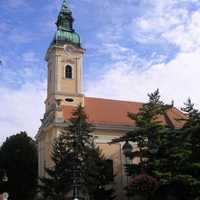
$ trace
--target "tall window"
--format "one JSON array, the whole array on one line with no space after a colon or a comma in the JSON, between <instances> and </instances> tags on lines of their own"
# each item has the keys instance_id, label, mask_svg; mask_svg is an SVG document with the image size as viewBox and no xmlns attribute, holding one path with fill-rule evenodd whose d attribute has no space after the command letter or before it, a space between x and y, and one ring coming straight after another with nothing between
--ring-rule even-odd
<instances>
[{"instance_id":1,"label":"tall window","mask_svg":"<svg viewBox=\"0 0 200 200\"><path fill-rule=\"evenodd\" d=\"M105 164L107 171L106 169L107 176L109 181L113 181L114 179L114 171L113 166L114 168L113 164L113 160L109 159L108 158L105 162Z\"/></svg>"},{"instance_id":2,"label":"tall window","mask_svg":"<svg viewBox=\"0 0 200 200\"><path fill-rule=\"evenodd\" d=\"M65 68L65 78L70 79L72 79L72 67L69 65L68 64Z\"/></svg>"}]
</instances>

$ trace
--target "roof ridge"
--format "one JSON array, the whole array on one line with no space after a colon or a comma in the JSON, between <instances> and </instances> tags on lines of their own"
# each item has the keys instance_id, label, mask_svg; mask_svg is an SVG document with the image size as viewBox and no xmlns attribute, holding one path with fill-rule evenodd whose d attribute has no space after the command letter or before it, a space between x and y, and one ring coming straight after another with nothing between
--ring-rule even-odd
<instances>
[{"instance_id":1,"label":"roof ridge","mask_svg":"<svg viewBox=\"0 0 200 200\"><path fill-rule=\"evenodd\" d=\"M96 97L90 97L92 96L88 97L90 96L85 96L85 98L96 99L110 101L122 102L126 103L124 102L129 103L134 103L141 104L145 104L145 102L133 101L128 100L127 102L127 100L113 99L106 98Z\"/></svg>"},{"instance_id":2,"label":"roof ridge","mask_svg":"<svg viewBox=\"0 0 200 200\"><path fill-rule=\"evenodd\" d=\"M186 114L176 107L174 107L176 106L172 107L172 112L175 112L175 110L184 117L186 117Z\"/></svg>"}]
</instances>

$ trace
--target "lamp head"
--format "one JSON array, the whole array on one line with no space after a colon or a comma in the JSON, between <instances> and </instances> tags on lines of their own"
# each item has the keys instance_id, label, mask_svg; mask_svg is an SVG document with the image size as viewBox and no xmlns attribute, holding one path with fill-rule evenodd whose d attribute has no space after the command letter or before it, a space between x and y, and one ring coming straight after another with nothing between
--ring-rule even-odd
<instances>
[{"instance_id":1,"label":"lamp head","mask_svg":"<svg viewBox=\"0 0 200 200\"><path fill-rule=\"evenodd\" d=\"M4 171L3 177L2 180L4 182L8 182L8 177L6 172Z\"/></svg>"},{"instance_id":2,"label":"lamp head","mask_svg":"<svg viewBox=\"0 0 200 200\"><path fill-rule=\"evenodd\" d=\"M129 157L131 154L133 150L133 148L131 144L127 141L126 142L123 146L122 148L123 152L123 154L127 157Z\"/></svg>"}]
</instances>

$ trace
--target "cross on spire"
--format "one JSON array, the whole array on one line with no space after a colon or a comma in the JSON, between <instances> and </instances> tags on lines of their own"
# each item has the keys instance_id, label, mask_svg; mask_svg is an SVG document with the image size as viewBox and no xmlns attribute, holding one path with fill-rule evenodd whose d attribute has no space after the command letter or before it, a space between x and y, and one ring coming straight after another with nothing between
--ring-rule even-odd
<instances>
[{"instance_id":1,"label":"cross on spire","mask_svg":"<svg viewBox=\"0 0 200 200\"><path fill-rule=\"evenodd\" d=\"M61 12L67 12L71 13L71 12L68 6L69 5L68 0L63 0L63 3L61 8Z\"/></svg>"},{"instance_id":2,"label":"cross on spire","mask_svg":"<svg viewBox=\"0 0 200 200\"><path fill-rule=\"evenodd\" d=\"M63 3L64 6L68 7L68 0L64 0Z\"/></svg>"}]
</instances>

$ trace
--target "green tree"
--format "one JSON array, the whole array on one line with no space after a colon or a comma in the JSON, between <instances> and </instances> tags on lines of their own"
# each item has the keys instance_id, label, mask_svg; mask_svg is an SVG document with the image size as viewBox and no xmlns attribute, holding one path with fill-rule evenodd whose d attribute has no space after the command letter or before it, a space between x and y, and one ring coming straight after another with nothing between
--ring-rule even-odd
<instances>
[{"instance_id":1,"label":"green tree","mask_svg":"<svg viewBox=\"0 0 200 200\"><path fill-rule=\"evenodd\" d=\"M72 169L73 165L72 163L73 159L72 155L73 156L70 152L67 147L65 138L63 134L61 134L55 141L53 145L52 160L54 164L54 167L46 169L46 172L48 176L46 177L41 178L40 191L45 199L52 199L63 200L65 199L65 195L71 190L72 180Z\"/></svg>"},{"instance_id":2,"label":"green tree","mask_svg":"<svg viewBox=\"0 0 200 200\"><path fill-rule=\"evenodd\" d=\"M20 132L20 133L12 136L6 139L6 140L3 144L0 149L0 169L5 171L8 177L8 182L0 184L4 187L2 192L8 192L11 200L29 200L33 199L36 193L37 183L37 175L38 171L37 165L38 167L37 160L37 149L35 141L29 137L27 135L25 132Z\"/></svg>"},{"instance_id":3,"label":"green tree","mask_svg":"<svg viewBox=\"0 0 200 200\"><path fill-rule=\"evenodd\" d=\"M166 193L174 196L178 196L182 200L196 199L195 198L200 196L200 156L199 158L200 152L200 112L195 108L190 99L185 104L185 108L182 109L187 116L182 119L176 119L184 121L183 127L179 129L175 129L171 128L167 129L163 129L163 134L161 134L162 140L159 150L157 153L157 158L153 162L155 167L157 165L159 170L155 171L154 175L160 178L161 188L165 188Z\"/></svg>"},{"instance_id":4,"label":"green tree","mask_svg":"<svg viewBox=\"0 0 200 200\"><path fill-rule=\"evenodd\" d=\"M87 117L82 106L81 105L72 113L72 117L69 121L69 126L63 130L62 134L57 138L53 147L52 159L54 163L53 168L46 170L48 176L41 179L41 190L42 194L45 199L55 199L62 200L66 199L66 194L74 193L79 196L81 193L85 196L89 196L91 200L96 200L103 199L107 200L114 199L113 192L112 188L108 189L108 185L113 181L110 178L111 175L107 173L106 161L100 150L95 146L94 141L92 134L94 130L93 126L88 122Z\"/></svg>"},{"instance_id":5,"label":"green tree","mask_svg":"<svg viewBox=\"0 0 200 200\"><path fill-rule=\"evenodd\" d=\"M185 107L182 109L185 113L187 117L186 119L182 119L186 122L182 129L178 130L178 134L179 138L179 144L178 149L180 149L174 153L179 156L177 160L180 164L178 169L176 164L174 167L178 173L177 180L180 181L186 185L188 189L188 199L190 198L192 199L200 196L200 142L200 111L194 108L194 104L192 103L190 99L187 99L189 100L185 103Z\"/></svg>"},{"instance_id":6,"label":"green tree","mask_svg":"<svg viewBox=\"0 0 200 200\"><path fill-rule=\"evenodd\" d=\"M169 191L175 195L180 194L182 195L181 199L187 199L185 200L194 199L200 196L200 143L200 112L195 108L190 99L185 103L185 107L182 109L186 115L185 119L181 119L184 123L182 128L178 129L171 129L165 132L163 136L165 139L165 144L162 144L162 149L163 151L160 158L161 169L157 175L165 175L163 180ZM166 173L160 173L164 171ZM163 178L162 176L159 177Z\"/></svg>"},{"instance_id":7,"label":"green tree","mask_svg":"<svg viewBox=\"0 0 200 200\"><path fill-rule=\"evenodd\" d=\"M195 109L194 105L191 100L192 99L188 99L186 103L185 102L185 106L186 107L182 108L183 113L184 111L187 116L187 118L186 119L182 119L186 122L183 128L193 127L195 126L199 126L200 124L200 111L196 109Z\"/></svg>"},{"instance_id":8,"label":"green tree","mask_svg":"<svg viewBox=\"0 0 200 200\"><path fill-rule=\"evenodd\" d=\"M150 176L156 177L160 179L161 173L161 162L158 161L162 156L161 147L164 143L164 139L163 135L165 131L169 128L160 120L161 116L165 115L168 109L172 107L171 105L166 105L160 100L159 89L154 92L148 95L150 101L142 106L138 113L128 113L128 115L131 119L135 121L136 126L133 127L132 131L130 131L124 136L118 139L113 140L113 142L129 141L137 144L137 150L136 148L130 157L133 158L138 157L140 162L135 164L129 164L126 169L128 174L140 180L139 178L141 174L146 174L148 179L151 180ZM135 181L138 182L140 181Z\"/></svg>"},{"instance_id":9,"label":"green tree","mask_svg":"<svg viewBox=\"0 0 200 200\"><path fill-rule=\"evenodd\" d=\"M159 121L160 116L165 116L167 110L172 107L164 104L160 99L159 91L158 90L149 95L149 102L143 106L137 114L129 113L129 117L135 121L136 125L132 131L128 132L125 136L114 141L114 142L125 141L130 141L138 144L138 148L130 155L133 157L139 157L140 161L138 164L132 164L127 166L127 173L132 176L134 176L128 189L132 192L140 189L139 192L144 193L144 191L151 196L153 191L152 184L148 185L148 183L153 181L155 184L155 177L159 182L159 188L157 191L158 195L160 192L160 197L171 195L183 200L195 199L195 198L200 197L200 153L200 112L195 108L190 99L182 110L187 114L181 119L176 119L184 122L182 128L178 129L165 125ZM152 188L148 191L145 191L149 188ZM152 198L157 199L154 195ZM145 187L141 187L143 183ZM130 186L134 186L134 188L130 187Z\"/></svg>"}]
</instances>

